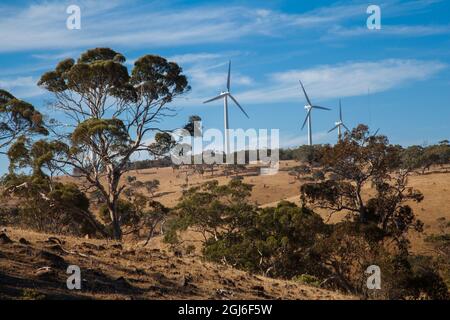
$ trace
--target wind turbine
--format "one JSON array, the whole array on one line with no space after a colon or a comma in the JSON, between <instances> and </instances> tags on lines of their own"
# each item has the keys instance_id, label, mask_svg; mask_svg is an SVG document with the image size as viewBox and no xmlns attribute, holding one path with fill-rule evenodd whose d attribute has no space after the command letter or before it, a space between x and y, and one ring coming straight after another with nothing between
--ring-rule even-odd
<instances>
[{"instance_id":1,"label":"wind turbine","mask_svg":"<svg viewBox=\"0 0 450 320\"><path fill-rule=\"evenodd\" d=\"M229 98L237 105L247 118L249 118L248 114L245 111L235 98L231 95L230 91L231 73L231 61L229 61L228 71L227 84L227 91L223 91L217 96L213 98L203 102L204 103L208 103L216 100L223 99L224 101L224 128L225 132L224 133L225 139L224 144L225 150L225 154L228 154L230 150L228 149L230 148L229 143L229 136L228 107L228 98Z\"/></svg>"},{"instance_id":2,"label":"wind turbine","mask_svg":"<svg viewBox=\"0 0 450 320\"><path fill-rule=\"evenodd\" d=\"M342 116L341 100L339 100L339 121L335 122L335 126L327 132L329 133L337 129L338 129L338 140L341 140L342 134L342 127L346 128L345 129L345 130L350 131L343 121Z\"/></svg>"},{"instance_id":3,"label":"wind turbine","mask_svg":"<svg viewBox=\"0 0 450 320\"><path fill-rule=\"evenodd\" d=\"M312 146L312 122L311 118L312 110L313 109L332 110L331 109L324 107L313 105L312 104L309 98L301 81L299 80L301 86L306 99L308 104L304 107L307 111L307 115L304 121L302 127L302 131L308 121L308 145Z\"/></svg>"}]
</instances>

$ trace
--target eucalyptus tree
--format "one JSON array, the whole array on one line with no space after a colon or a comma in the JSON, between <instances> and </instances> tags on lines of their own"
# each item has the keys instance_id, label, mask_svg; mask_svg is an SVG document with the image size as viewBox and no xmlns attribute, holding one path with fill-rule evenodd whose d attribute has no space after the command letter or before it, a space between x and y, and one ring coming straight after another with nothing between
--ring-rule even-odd
<instances>
[{"instance_id":1,"label":"eucalyptus tree","mask_svg":"<svg viewBox=\"0 0 450 320\"><path fill-rule=\"evenodd\" d=\"M103 195L113 229L115 239L122 238L120 215L118 211L119 198L126 185L119 180L128 169L131 157L138 152L151 152L157 148L148 144L151 133L160 132L161 123L165 117L174 115L174 109L169 106L174 98L187 92L190 88L180 66L157 55L145 55L135 61L130 74L123 55L109 48L96 48L84 52L77 60L67 59L59 62L54 70L43 74L38 84L54 95L53 105L55 109L64 112L67 123L63 126L67 129L57 138L66 143L66 151L64 155L54 159L63 171L70 174L69 168L76 170L77 174L86 180L88 187L99 192ZM159 139L164 142L168 139Z\"/></svg>"},{"instance_id":2,"label":"eucalyptus tree","mask_svg":"<svg viewBox=\"0 0 450 320\"><path fill-rule=\"evenodd\" d=\"M44 125L42 114L35 109L34 106L29 103L17 98L7 91L0 89L0 153L6 153L1 149L3 149L12 143L18 138L25 135L42 134L47 135L48 132Z\"/></svg>"}]
</instances>

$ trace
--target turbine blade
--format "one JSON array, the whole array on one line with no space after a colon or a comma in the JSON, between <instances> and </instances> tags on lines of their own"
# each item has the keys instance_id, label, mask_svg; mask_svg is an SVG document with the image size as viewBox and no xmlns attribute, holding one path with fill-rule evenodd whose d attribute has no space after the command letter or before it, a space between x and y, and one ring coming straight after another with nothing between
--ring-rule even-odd
<instances>
[{"instance_id":1,"label":"turbine blade","mask_svg":"<svg viewBox=\"0 0 450 320\"><path fill-rule=\"evenodd\" d=\"M308 103L308 105L312 105L312 104L308 96L302 83L300 79L299 81L300 83L306 99Z\"/></svg>"},{"instance_id":2,"label":"turbine blade","mask_svg":"<svg viewBox=\"0 0 450 320\"><path fill-rule=\"evenodd\" d=\"M245 115L248 119L249 118L248 114L245 111L235 98L230 94L228 95L235 103Z\"/></svg>"},{"instance_id":3,"label":"turbine blade","mask_svg":"<svg viewBox=\"0 0 450 320\"><path fill-rule=\"evenodd\" d=\"M339 101L339 114L340 120L342 123L342 113L341 102L341 98Z\"/></svg>"},{"instance_id":4,"label":"turbine blade","mask_svg":"<svg viewBox=\"0 0 450 320\"><path fill-rule=\"evenodd\" d=\"M352 131L343 123L342 122L343 127L349 132Z\"/></svg>"},{"instance_id":5,"label":"turbine blade","mask_svg":"<svg viewBox=\"0 0 450 320\"><path fill-rule=\"evenodd\" d=\"M378 133L380 129L378 128L374 134L371 136L376 136Z\"/></svg>"},{"instance_id":6,"label":"turbine blade","mask_svg":"<svg viewBox=\"0 0 450 320\"><path fill-rule=\"evenodd\" d=\"M203 102L204 103L208 103L213 101L218 100L222 98L223 98L224 95L222 94L219 95L213 98Z\"/></svg>"},{"instance_id":7,"label":"turbine blade","mask_svg":"<svg viewBox=\"0 0 450 320\"><path fill-rule=\"evenodd\" d=\"M312 106L312 108L326 110L332 110L330 108L318 106Z\"/></svg>"},{"instance_id":8,"label":"turbine blade","mask_svg":"<svg viewBox=\"0 0 450 320\"><path fill-rule=\"evenodd\" d=\"M337 129L339 125L336 125L336 126L329 130L328 133L329 133Z\"/></svg>"},{"instance_id":9,"label":"turbine blade","mask_svg":"<svg viewBox=\"0 0 450 320\"><path fill-rule=\"evenodd\" d=\"M230 77L231 73L231 59L229 62L228 74L227 83L227 89L229 93L230 89L230 82L231 78L230 80L231 76Z\"/></svg>"},{"instance_id":10,"label":"turbine blade","mask_svg":"<svg viewBox=\"0 0 450 320\"><path fill-rule=\"evenodd\" d=\"M307 116L306 116L302 126L301 130L303 130L310 115L311 109L310 109L307 114Z\"/></svg>"}]
</instances>

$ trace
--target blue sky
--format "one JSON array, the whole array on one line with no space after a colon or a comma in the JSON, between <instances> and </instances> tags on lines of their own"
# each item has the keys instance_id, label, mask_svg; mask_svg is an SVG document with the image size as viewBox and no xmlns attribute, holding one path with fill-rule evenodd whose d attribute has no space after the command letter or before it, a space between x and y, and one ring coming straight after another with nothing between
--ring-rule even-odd
<instances>
[{"instance_id":1,"label":"blue sky","mask_svg":"<svg viewBox=\"0 0 450 320\"><path fill-rule=\"evenodd\" d=\"M179 63L183 68L192 86L191 93L173 103L179 114L162 125L167 129L178 127L192 114L201 115L205 128L223 128L223 110L220 102L204 105L202 101L215 95L225 88L227 61L232 59L232 91L250 115L250 120L244 117L237 108L230 106L230 128L279 128L282 146L292 146L306 143L306 130L300 131L305 114L305 101L297 82L301 78L313 102L334 108L332 112L320 111L314 113L313 123L314 143L335 143L336 133L326 134L337 119L338 100L342 98L344 121L349 127L364 122L389 137L391 142L405 145L435 143L450 136L450 1L429 0L415 1L285 1L150 1L120 0L96 1L6 1L0 3L0 86L55 117L62 117L45 108L51 97L37 87L36 83L42 73L52 69L59 60L68 57L77 58L85 49L106 46L125 54L130 70L135 59L148 53L161 55ZM66 25L66 7L76 3L81 9L81 30L67 30ZM367 8L371 3L381 7L381 30L368 30L366 26ZM0 171L4 172L8 162L0 157Z\"/></svg>"}]
</instances>

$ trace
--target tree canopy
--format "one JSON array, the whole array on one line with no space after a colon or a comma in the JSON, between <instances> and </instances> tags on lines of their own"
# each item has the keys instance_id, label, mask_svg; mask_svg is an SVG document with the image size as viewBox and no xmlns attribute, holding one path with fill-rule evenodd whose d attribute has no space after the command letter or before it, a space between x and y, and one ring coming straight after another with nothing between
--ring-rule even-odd
<instances>
[{"instance_id":1,"label":"tree canopy","mask_svg":"<svg viewBox=\"0 0 450 320\"><path fill-rule=\"evenodd\" d=\"M67 144L66 153L53 160L63 169L73 167L79 176L84 177L91 187L96 189L103 194L114 229L114 236L119 239L121 235L118 208L119 197L125 186L120 184L120 178L130 167L130 157L137 152L148 152L153 155L166 153L174 145L169 134L159 128L163 119L175 111L167 105L176 97L188 91L190 88L180 66L157 55L145 55L136 60L130 74L124 64L125 56L109 48L96 48L84 52L77 60L67 59L59 62L54 70L43 74L38 84L55 95L54 107L63 111L72 122L74 130L68 133L62 133L59 139ZM148 143L150 133L156 133L155 144ZM106 176L106 183L101 177Z\"/></svg>"},{"instance_id":2,"label":"tree canopy","mask_svg":"<svg viewBox=\"0 0 450 320\"><path fill-rule=\"evenodd\" d=\"M26 134L30 135L39 134L48 135L48 131L45 127L42 114L35 109L33 105L17 98L7 91L0 89L0 151L19 137Z\"/></svg>"}]
</instances>

